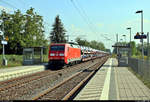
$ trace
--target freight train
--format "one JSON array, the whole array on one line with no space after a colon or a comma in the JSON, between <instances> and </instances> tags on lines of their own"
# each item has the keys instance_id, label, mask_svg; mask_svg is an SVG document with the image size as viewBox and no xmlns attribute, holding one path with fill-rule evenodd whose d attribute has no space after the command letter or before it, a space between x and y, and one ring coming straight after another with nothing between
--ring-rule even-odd
<instances>
[{"instance_id":1,"label":"freight train","mask_svg":"<svg viewBox=\"0 0 150 102\"><path fill-rule=\"evenodd\" d=\"M77 63L86 61L95 59L101 57L108 55L110 55L106 52L94 49L88 47L80 46L76 44L62 43L52 43L49 48L49 53L48 57L49 61L49 65L62 65L60 66L66 65L75 64Z\"/></svg>"}]
</instances>

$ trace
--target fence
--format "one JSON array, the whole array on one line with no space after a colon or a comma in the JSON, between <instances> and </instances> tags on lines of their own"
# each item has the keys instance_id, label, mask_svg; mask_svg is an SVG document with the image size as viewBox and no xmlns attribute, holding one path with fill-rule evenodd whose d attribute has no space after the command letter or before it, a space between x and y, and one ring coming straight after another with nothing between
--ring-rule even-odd
<instances>
[{"instance_id":1,"label":"fence","mask_svg":"<svg viewBox=\"0 0 150 102\"><path fill-rule=\"evenodd\" d=\"M137 73L146 80L149 80L150 82L150 61L143 60L134 58L130 58L129 57L128 62L129 67L130 67Z\"/></svg>"}]
</instances>

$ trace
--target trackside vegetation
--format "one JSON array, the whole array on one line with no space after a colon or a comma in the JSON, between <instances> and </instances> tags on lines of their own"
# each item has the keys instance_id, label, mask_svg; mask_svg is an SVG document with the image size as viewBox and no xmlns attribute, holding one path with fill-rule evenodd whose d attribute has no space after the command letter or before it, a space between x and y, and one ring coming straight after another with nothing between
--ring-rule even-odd
<instances>
[{"instance_id":1,"label":"trackside vegetation","mask_svg":"<svg viewBox=\"0 0 150 102\"><path fill-rule=\"evenodd\" d=\"M23 59L23 55L19 55L11 54L9 55L5 55L5 56L8 61L8 65L6 66L0 65L0 69L3 68L7 68L11 67L22 66ZM44 63L48 62L48 57L46 53L43 57ZM0 62L2 62L2 55L0 55Z\"/></svg>"},{"instance_id":2,"label":"trackside vegetation","mask_svg":"<svg viewBox=\"0 0 150 102\"><path fill-rule=\"evenodd\" d=\"M43 17L39 15L35 12L34 13L34 8L31 8L27 10L25 14L21 13L21 11L20 10L14 11L16 12L9 14L11 13L7 13L4 11L2 11L0 15L0 19L4 21L3 22L0 27L0 29L3 31L4 28L4 33L5 37L7 36L9 40L7 45L5 45L6 54L11 54L22 55L23 49L25 47L32 47L43 46L48 45L47 41L45 37L44 32ZM0 44L0 53L2 53L2 44ZM1 36L0 40L2 40L2 36Z\"/></svg>"}]
</instances>

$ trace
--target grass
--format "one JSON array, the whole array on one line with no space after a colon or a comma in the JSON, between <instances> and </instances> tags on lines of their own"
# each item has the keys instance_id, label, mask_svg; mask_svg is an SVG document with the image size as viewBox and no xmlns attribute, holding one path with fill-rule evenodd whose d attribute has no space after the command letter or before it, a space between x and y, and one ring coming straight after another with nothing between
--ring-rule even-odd
<instances>
[{"instance_id":1,"label":"grass","mask_svg":"<svg viewBox=\"0 0 150 102\"><path fill-rule=\"evenodd\" d=\"M1 64L0 68L6 68L10 67L21 66L22 64L23 58L22 57L24 56L20 55L5 55L5 57L7 60L7 66L3 66L2 63L2 55L0 55L0 63L1 61L0 65Z\"/></svg>"},{"instance_id":2,"label":"grass","mask_svg":"<svg viewBox=\"0 0 150 102\"><path fill-rule=\"evenodd\" d=\"M5 56L7 60L7 66L3 66L2 63L2 55L0 55L0 69L3 68L7 68L11 67L22 66L23 62L23 55L5 55ZM48 62L48 55L44 55L43 58L44 58L44 62Z\"/></svg>"},{"instance_id":3,"label":"grass","mask_svg":"<svg viewBox=\"0 0 150 102\"><path fill-rule=\"evenodd\" d=\"M116 58L118 56L116 54L112 54L111 58Z\"/></svg>"},{"instance_id":4,"label":"grass","mask_svg":"<svg viewBox=\"0 0 150 102\"><path fill-rule=\"evenodd\" d=\"M47 63L48 61L48 55L44 55L43 57L44 61L42 62Z\"/></svg>"},{"instance_id":5,"label":"grass","mask_svg":"<svg viewBox=\"0 0 150 102\"><path fill-rule=\"evenodd\" d=\"M134 74L137 78L141 80L144 84L145 85L150 89L150 81L146 80L137 73L135 72L134 71L131 67L128 67L128 70Z\"/></svg>"},{"instance_id":6,"label":"grass","mask_svg":"<svg viewBox=\"0 0 150 102\"><path fill-rule=\"evenodd\" d=\"M132 58L142 59L142 56L134 56L136 55L132 56ZM144 56L144 60L147 60L147 56Z\"/></svg>"}]
</instances>

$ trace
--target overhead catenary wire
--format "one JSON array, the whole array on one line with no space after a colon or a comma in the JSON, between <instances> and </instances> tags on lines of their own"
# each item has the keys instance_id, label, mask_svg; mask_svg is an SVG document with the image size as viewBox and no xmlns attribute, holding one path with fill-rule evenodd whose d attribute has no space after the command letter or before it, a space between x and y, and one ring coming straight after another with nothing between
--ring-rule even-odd
<instances>
[{"instance_id":1,"label":"overhead catenary wire","mask_svg":"<svg viewBox=\"0 0 150 102\"><path fill-rule=\"evenodd\" d=\"M18 0L20 3L21 1L21 4L25 5L26 3L26 2L22 0Z\"/></svg>"},{"instance_id":2,"label":"overhead catenary wire","mask_svg":"<svg viewBox=\"0 0 150 102\"><path fill-rule=\"evenodd\" d=\"M91 30L91 25L90 27L89 23L86 18L80 10L76 5L73 0L71 0L72 3L75 8L80 15L86 23L87 25L88 23L88 26L93 33L93 30Z\"/></svg>"},{"instance_id":3,"label":"overhead catenary wire","mask_svg":"<svg viewBox=\"0 0 150 102\"><path fill-rule=\"evenodd\" d=\"M0 2L2 2L11 7L14 9L20 9L11 4L3 0L0 0ZM47 22L43 21L44 23L45 24L49 26L52 26ZM24 3L24 1L23 1L19 3ZM20 0L20 1L21 1L22 0Z\"/></svg>"},{"instance_id":4,"label":"overhead catenary wire","mask_svg":"<svg viewBox=\"0 0 150 102\"><path fill-rule=\"evenodd\" d=\"M85 11L82 7L81 5L79 5L78 1L76 0L77 4L78 2L78 6L81 6L80 7L80 10L79 7L78 8L75 3L74 0L71 0L71 2L76 10L78 11L80 15L87 24L89 28L93 33L100 34L97 32L97 30L95 30L97 28L93 26L95 26L90 20ZM101 35L107 40L109 40L113 42L116 42L114 41L111 39L110 39L104 35L102 34L99 35ZM82 13L81 11L82 9ZM92 25L92 26L91 27L91 25ZM94 28L94 31L93 29Z\"/></svg>"},{"instance_id":5,"label":"overhead catenary wire","mask_svg":"<svg viewBox=\"0 0 150 102\"><path fill-rule=\"evenodd\" d=\"M20 9L11 4L5 1L1 0L0 1L0 2L4 3L14 9L14 11ZM43 24L49 26L52 26L47 22L43 21ZM44 28L46 33L48 31L49 32L46 28L45 30L46 27L46 26ZM22 3L23 3L23 2L22 1Z\"/></svg>"},{"instance_id":6,"label":"overhead catenary wire","mask_svg":"<svg viewBox=\"0 0 150 102\"><path fill-rule=\"evenodd\" d=\"M98 33L96 27L93 26L95 26L91 21L87 15L85 11L78 1L79 0L76 0L76 1L80 7L83 13L86 17L88 22L89 22L90 25L94 25L91 27L95 29L93 30L98 34L102 35L106 40L111 40L109 41L116 42L112 40L105 36L105 35Z\"/></svg>"},{"instance_id":7,"label":"overhead catenary wire","mask_svg":"<svg viewBox=\"0 0 150 102\"><path fill-rule=\"evenodd\" d=\"M17 8L13 5L7 2L5 1L7 0L3 1L5 0L0 0L0 2L1 2L13 8L14 9L19 9Z\"/></svg>"},{"instance_id":8,"label":"overhead catenary wire","mask_svg":"<svg viewBox=\"0 0 150 102\"><path fill-rule=\"evenodd\" d=\"M99 33L97 31L96 27L92 27L94 26L95 26L91 21L87 15L85 11L78 1L79 0L76 0L76 1L80 7L83 12L83 13L86 17L88 21L91 25L94 25L91 27L95 28L96 29L95 31L98 35ZM102 34L99 35L102 35L105 39L115 42Z\"/></svg>"},{"instance_id":9,"label":"overhead catenary wire","mask_svg":"<svg viewBox=\"0 0 150 102\"><path fill-rule=\"evenodd\" d=\"M95 31L96 27L93 26L95 25L91 22L83 8L82 9L81 4L79 9L78 5L77 7L73 0L71 0L71 1L76 9L79 13L82 18L83 18L84 22L86 22L86 23L91 31L94 33L98 34L96 30ZM18 9L18 8L11 4L3 0L0 0L0 2L2 2L6 4L14 9ZM111 41L113 41L102 34L101 35L106 39ZM48 26L51 26L49 23L44 21L44 24ZM20 3L24 3L22 0ZM80 9L81 7L81 11ZM79 3L78 2L78 4L79 4Z\"/></svg>"}]
</instances>

